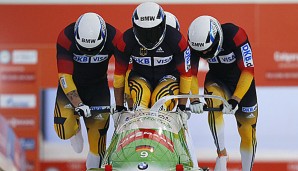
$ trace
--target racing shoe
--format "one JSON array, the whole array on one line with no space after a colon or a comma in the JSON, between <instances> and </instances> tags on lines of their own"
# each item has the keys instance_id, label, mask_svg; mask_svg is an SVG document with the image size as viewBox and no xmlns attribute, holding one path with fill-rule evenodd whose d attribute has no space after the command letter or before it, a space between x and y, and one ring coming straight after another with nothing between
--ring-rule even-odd
<instances>
[{"instance_id":1,"label":"racing shoe","mask_svg":"<svg viewBox=\"0 0 298 171\"><path fill-rule=\"evenodd\" d=\"M99 168L101 164L101 158L97 153L97 155L92 153L92 152L89 151L87 157L86 164L86 168L89 170L93 168Z\"/></svg>"},{"instance_id":2,"label":"racing shoe","mask_svg":"<svg viewBox=\"0 0 298 171\"><path fill-rule=\"evenodd\" d=\"M74 135L70 138L71 145L75 152L77 153L81 153L83 149L83 146L84 142L81 129L79 129L79 131Z\"/></svg>"},{"instance_id":3,"label":"racing shoe","mask_svg":"<svg viewBox=\"0 0 298 171\"><path fill-rule=\"evenodd\" d=\"M198 170L199 171L209 171L209 168L207 167L202 167L204 168L199 167Z\"/></svg>"},{"instance_id":4,"label":"racing shoe","mask_svg":"<svg viewBox=\"0 0 298 171\"><path fill-rule=\"evenodd\" d=\"M205 168L201 168L202 170L203 171L209 171L209 168L207 167L203 167Z\"/></svg>"},{"instance_id":5,"label":"racing shoe","mask_svg":"<svg viewBox=\"0 0 298 171\"><path fill-rule=\"evenodd\" d=\"M219 156L221 157L217 157L216 160L216 164L214 170L215 171L227 171L227 166L228 156Z\"/></svg>"}]
</instances>

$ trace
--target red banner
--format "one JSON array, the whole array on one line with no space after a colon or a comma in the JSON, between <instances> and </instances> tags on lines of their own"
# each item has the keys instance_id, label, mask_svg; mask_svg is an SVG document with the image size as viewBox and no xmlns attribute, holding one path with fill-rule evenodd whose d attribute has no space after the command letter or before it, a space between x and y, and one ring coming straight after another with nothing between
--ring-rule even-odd
<instances>
[{"instance_id":1,"label":"red banner","mask_svg":"<svg viewBox=\"0 0 298 171\"><path fill-rule=\"evenodd\" d=\"M19 167L26 167L25 170L30 171L35 171L39 170L39 129L39 90L40 84L38 76L39 71L38 62L38 51L34 49L22 49L6 48L5 50L1 50L0 57L0 79L1 83L0 96L0 113L6 118L7 122L19 138L20 147L14 149L20 151L21 147L25 151L26 157L26 165L18 166ZM15 159L18 160L19 157Z\"/></svg>"},{"instance_id":2,"label":"red banner","mask_svg":"<svg viewBox=\"0 0 298 171\"><path fill-rule=\"evenodd\" d=\"M290 86L297 85L298 71L298 53L296 43L298 36L295 32L298 28L298 25L293 22L298 14L298 4L186 4L168 4L170 5L162 4L164 9L171 12L176 15L179 20L181 27L181 32L187 37L187 29L192 20L198 16L207 14L216 17L221 23L232 22L244 28L248 35L252 46L255 68L256 82L258 86ZM6 47L43 49L37 52L40 54L40 64L39 71L42 87L55 87L57 82L57 76L55 52L55 45L58 34L67 24L76 20L83 12L93 11L102 15L105 20L118 28L122 32L133 25L131 23L131 18L134 8L138 5L92 5L1 5L0 8L1 13L0 18L5 27L0 27L0 45ZM0 78L5 81L15 81L19 80L32 81L37 77L31 72L26 72L21 75L16 76L14 71L10 71ZM4 49L0 51L0 63L5 63L6 59ZM108 72L113 75L113 69ZM198 80L202 81L201 76ZM110 78L114 77L110 75Z\"/></svg>"}]
</instances>

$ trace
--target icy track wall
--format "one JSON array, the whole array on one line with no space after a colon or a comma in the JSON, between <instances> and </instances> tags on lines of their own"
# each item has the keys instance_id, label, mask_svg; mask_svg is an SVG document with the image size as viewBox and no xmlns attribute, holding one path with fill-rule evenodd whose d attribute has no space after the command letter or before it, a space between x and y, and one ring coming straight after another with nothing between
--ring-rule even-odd
<instances>
[{"instance_id":1,"label":"icy track wall","mask_svg":"<svg viewBox=\"0 0 298 171\"><path fill-rule=\"evenodd\" d=\"M18 138L9 124L5 118L0 114L0 165L0 170L21 171L25 171L25 161L26 163L24 151L21 145L20 139Z\"/></svg>"}]
</instances>

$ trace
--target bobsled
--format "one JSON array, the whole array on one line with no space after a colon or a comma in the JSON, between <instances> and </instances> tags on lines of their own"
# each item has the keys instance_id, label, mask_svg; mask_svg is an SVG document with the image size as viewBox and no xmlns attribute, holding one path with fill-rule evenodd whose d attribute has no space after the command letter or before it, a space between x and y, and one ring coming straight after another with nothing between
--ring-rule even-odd
<instances>
[{"instance_id":1,"label":"bobsled","mask_svg":"<svg viewBox=\"0 0 298 171\"><path fill-rule=\"evenodd\" d=\"M208 170L208 168L204 169L198 167L198 163L190 148L189 132L187 130L187 119L189 118L190 112L177 110L173 111L168 111L160 110L163 104L168 100L176 98L216 98L221 100L225 103L227 103L223 98L211 95L171 95L160 99L149 109L126 111L121 113L115 122L115 128L110 145L107 150L100 169L96 170L109 171L180 171L199 171ZM219 110L221 109L208 108L204 108L205 111L215 110Z\"/></svg>"}]
</instances>

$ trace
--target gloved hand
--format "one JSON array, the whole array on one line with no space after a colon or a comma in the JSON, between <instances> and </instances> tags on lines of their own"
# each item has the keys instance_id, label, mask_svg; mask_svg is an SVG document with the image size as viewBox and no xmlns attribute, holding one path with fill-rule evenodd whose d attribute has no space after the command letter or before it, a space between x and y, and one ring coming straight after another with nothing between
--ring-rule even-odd
<instances>
[{"instance_id":1,"label":"gloved hand","mask_svg":"<svg viewBox=\"0 0 298 171\"><path fill-rule=\"evenodd\" d=\"M197 100L196 100L192 102L191 101L190 108L191 112L194 113L200 114L203 113L203 108L204 104Z\"/></svg>"},{"instance_id":2,"label":"gloved hand","mask_svg":"<svg viewBox=\"0 0 298 171\"><path fill-rule=\"evenodd\" d=\"M114 126L116 129L117 125L117 124L119 117L122 112L127 111L127 108L123 106L120 106L116 105L116 109L115 107L112 112L110 113L112 113L112 117L114 122Z\"/></svg>"},{"instance_id":3,"label":"gloved hand","mask_svg":"<svg viewBox=\"0 0 298 171\"><path fill-rule=\"evenodd\" d=\"M75 108L75 111L78 115L83 116L87 118L91 116L91 112L90 107L82 103L80 103L78 107Z\"/></svg>"},{"instance_id":4,"label":"gloved hand","mask_svg":"<svg viewBox=\"0 0 298 171\"><path fill-rule=\"evenodd\" d=\"M187 128L188 130L187 120L190 118L191 114L190 112L185 111L186 107L185 105L177 105L176 113L177 111L178 113L181 117L182 124L186 130Z\"/></svg>"},{"instance_id":5,"label":"gloved hand","mask_svg":"<svg viewBox=\"0 0 298 171\"><path fill-rule=\"evenodd\" d=\"M178 110L185 111L186 107L186 105L184 105L178 104L177 106L177 110L180 109Z\"/></svg>"},{"instance_id":6,"label":"gloved hand","mask_svg":"<svg viewBox=\"0 0 298 171\"><path fill-rule=\"evenodd\" d=\"M116 108L115 113L118 112L122 112L127 111L127 108L123 106L116 105Z\"/></svg>"},{"instance_id":7,"label":"gloved hand","mask_svg":"<svg viewBox=\"0 0 298 171\"><path fill-rule=\"evenodd\" d=\"M238 101L237 101L234 99L229 99L228 101L229 105L227 106L222 104L221 107L223 110L221 111L225 114L235 114L235 113L238 109Z\"/></svg>"}]
</instances>

